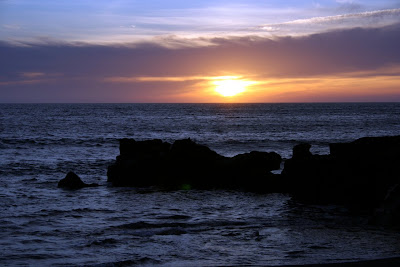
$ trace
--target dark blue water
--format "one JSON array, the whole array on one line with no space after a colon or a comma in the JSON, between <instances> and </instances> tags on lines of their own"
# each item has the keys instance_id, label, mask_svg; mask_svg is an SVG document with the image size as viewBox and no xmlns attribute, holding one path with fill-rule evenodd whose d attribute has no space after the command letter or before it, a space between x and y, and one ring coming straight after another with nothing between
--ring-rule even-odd
<instances>
[{"instance_id":1,"label":"dark blue water","mask_svg":"<svg viewBox=\"0 0 400 267\"><path fill-rule=\"evenodd\" d=\"M285 158L290 158L292 146L300 142L311 142L313 153L328 154L328 143L350 141L365 136L400 135L400 104L396 103L342 104L23 104L0 104L0 265L90 265L120 263L136 265L190 266L219 265L271 265L331 262L400 256L399 234L366 225L366 218L355 218L348 215L344 208L333 206L304 206L292 202L289 196L276 194L265 195L228 191L191 191L161 192L131 188L114 188L106 185L106 169L119 153L117 139L128 137L139 140L157 138L169 141L189 137L227 156L252 151L276 151ZM103 186L73 191L57 189L57 183L70 170L75 171L87 183L97 182Z\"/></svg>"}]
</instances>

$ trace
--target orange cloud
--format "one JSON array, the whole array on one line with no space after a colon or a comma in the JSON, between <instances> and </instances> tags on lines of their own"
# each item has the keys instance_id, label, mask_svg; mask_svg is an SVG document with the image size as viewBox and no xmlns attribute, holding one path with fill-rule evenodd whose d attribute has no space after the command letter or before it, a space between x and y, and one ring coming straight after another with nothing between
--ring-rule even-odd
<instances>
[{"instance_id":1,"label":"orange cloud","mask_svg":"<svg viewBox=\"0 0 400 267\"><path fill-rule=\"evenodd\" d=\"M26 85L43 83L47 82L54 81L56 77L61 76L60 74L49 74L42 72L22 72L15 75L14 75L13 79L6 80L2 77L0 77L0 86L15 85Z\"/></svg>"},{"instance_id":2,"label":"orange cloud","mask_svg":"<svg viewBox=\"0 0 400 267\"><path fill-rule=\"evenodd\" d=\"M131 77L109 77L104 79L104 81L109 82L124 83L147 82L179 82L192 81L215 80L240 79L244 78L243 77L242 75L231 75L229 76L178 76L174 76L170 77L166 76L159 77L155 76Z\"/></svg>"},{"instance_id":3,"label":"orange cloud","mask_svg":"<svg viewBox=\"0 0 400 267\"><path fill-rule=\"evenodd\" d=\"M361 77L351 77L344 75L342 76L324 76L309 78L297 78L275 79L266 80L255 86L245 94L243 94L241 100L244 102L315 102L372 101L390 101L389 96L398 97L394 101L398 101L400 97L400 93L399 89L400 83L400 76L392 75L367 76Z\"/></svg>"},{"instance_id":4,"label":"orange cloud","mask_svg":"<svg viewBox=\"0 0 400 267\"><path fill-rule=\"evenodd\" d=\"M177 89L163 96L163 101L168 102L321 102L344 101L376 101L381 101L385 96L400 96L399 85L400 87L400 65L392 65L373 70L348 72L332 75L322 75L299 77L279 77L275 76L267 77L267 74L257 76L232 74L223 76L196 76L152 77L148 76L138 77L111 77L104 79L108 82L134 84L138 87L142 84L150 83L155 88L162 86L166 88L173 87ZM230 93L221 94L217 92L217 86L227 81L240 81L245 88L238 94ZM170 82L174 84L169 86Z\"/></svg>"},{"instance_id":5,"label":"orange cloud","mask_svg":"<svg viewBox=\"0 0 400 267\"><path fill-rule=\"evenodd\" d=\"M36 78L45 76L46 74L42 72L25 72L21 73L21 76L25 78Z\"/></svg>"}]
</instances>

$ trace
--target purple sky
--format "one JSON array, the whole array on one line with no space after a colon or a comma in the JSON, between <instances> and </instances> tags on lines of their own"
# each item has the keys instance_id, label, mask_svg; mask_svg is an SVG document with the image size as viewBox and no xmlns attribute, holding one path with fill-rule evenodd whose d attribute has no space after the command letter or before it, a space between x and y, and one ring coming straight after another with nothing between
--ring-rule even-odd
<instances>
[{"instance_id":1,"label":"purple sky","mask_svg":"<svg viewBox=\"0 0 400 267\"><path fill-rule=\"evenodd\" d=\"M87 9L87 20L83 22L83 10L76 4L51 4L44 1L36 5L26 1L0 1L0 8L0 60L0 102L221 102L310 102L365 101L400 101L400 5L393 1L365 1L361 4L355 1L290 1L283 5L281 1L271 1L268 6L264 1L242 2L211 2L201 5L171 0L170 6L150 1L146 4L121 1L119 6L107 6L105 2L84 2L83 7ZM222 76L232 76L236 80L252 81L251 86L239 97L228 98L216 95L212 82Z\"/></svg>"}]
</instances>

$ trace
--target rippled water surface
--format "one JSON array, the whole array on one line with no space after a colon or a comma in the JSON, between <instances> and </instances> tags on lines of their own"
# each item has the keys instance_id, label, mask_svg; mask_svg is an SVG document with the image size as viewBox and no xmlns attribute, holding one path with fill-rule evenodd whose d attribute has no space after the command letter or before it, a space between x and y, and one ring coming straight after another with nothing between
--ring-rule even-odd
<instances>
[{"instance_id":1,"label":"rippled water surface","mask_svg":"<svg viewBox=\"0 0 400 267\"><path fill-rule=\"evenodd\" d=\"M355 218L348 215L344 208L333 206L307 206L294 203L289 196L276 194L264 195L231 191L191 191L159 192L151 189L113 188L106 184L106 169L119 153L118 138L131 137L139 140L157 138L167 141L189 137L227 156L254 150L265 151L276 151L286 158L290 157L293 145L299 142L311 142L315 153L328 153L328 142L350 141L363 136L400 135L400 104L196 104L116 104L0 105L0 265L92 265L114 263L138 265L194 266L203 265L273 265L330 262L400 256L399 234L368 226L365 218ZM75 171L86 183L98 182L100 187L71 191L57 189L57 183L70 170Z\"/></svg>"}]
</instances>

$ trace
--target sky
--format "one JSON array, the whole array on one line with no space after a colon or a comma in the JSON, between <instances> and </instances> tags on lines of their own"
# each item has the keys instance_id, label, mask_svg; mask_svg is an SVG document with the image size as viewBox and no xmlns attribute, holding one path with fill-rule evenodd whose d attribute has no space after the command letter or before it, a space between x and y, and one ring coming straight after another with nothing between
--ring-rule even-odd
<instances>
[{"instance_id":1,"label":"sky","mask_svg":"<svg viewBox=\"0 0 400 267\"><path fill-rule=\"evenodd\" d=\"M396 0L349 0L277 1L273 0L185 1L181 0L111 1L0 0L0 103L154 103L273 102L365 102L400 101L400 1Z\"/></svg>"}]
</instances>

